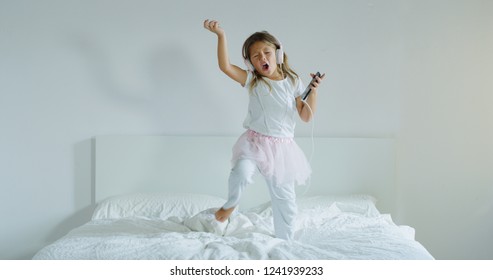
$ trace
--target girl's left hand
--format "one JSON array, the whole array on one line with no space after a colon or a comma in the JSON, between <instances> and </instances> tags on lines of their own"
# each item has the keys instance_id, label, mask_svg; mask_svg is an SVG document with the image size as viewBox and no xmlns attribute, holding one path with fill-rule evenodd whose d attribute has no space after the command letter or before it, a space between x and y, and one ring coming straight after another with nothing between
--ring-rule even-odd
<instances>
[{"instance_id":1,"label":"girl's left hand","mask_svg":"<svg viewBox=\"0 0 493 280\"><path fill-rule=\"evenodd\" d=\"M320 76L321 77L316 77L314 81L312 83L311 81L310 88L313 90L317 90L317 89L320 85L325 76L325 73ZM316 75L314 73L310 73L312 80Z\"/></svg>"}]
</instances>

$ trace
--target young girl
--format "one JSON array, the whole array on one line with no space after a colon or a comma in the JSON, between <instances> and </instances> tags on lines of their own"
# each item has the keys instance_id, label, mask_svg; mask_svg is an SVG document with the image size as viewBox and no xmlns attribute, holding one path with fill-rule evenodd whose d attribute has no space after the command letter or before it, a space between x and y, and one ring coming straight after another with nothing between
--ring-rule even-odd
<instances>
[{"instance_id":1,"label":"young girl","mask_svg":"<svg viewBox=\"0 0 493 280\"><path fill-rule=\"evenodd\" d=\"M293 236L293 224L297 209L295 201L294 183L303 184L310 175L311 171L309 164L305 156L294 140L295 117L296 112L304 122L309 122L316 108L317 89L325 75L318 77L310 86L312 91L306 100L307 105L302 101L300 96L305 89L301 80L295 72L289 67L286 55L283 51L281 43L273 36L265 31L252 34L245 42L243 46L243 57L248 70L243 69L229 62L227 43L225 32L216 20L204 20L204 27L217 35L218 41L217 52L219 67L224 73L247 89L249 93L248 113L243 125L247 130L239 138L233 148L232 168L229 179L229 187L228 200L215 214L217 221L225 222L239 203L243 190L251 181L255 171L259 170L266 180L271 198L276 237L290 240Z\"/></svg>"}]
</instances>

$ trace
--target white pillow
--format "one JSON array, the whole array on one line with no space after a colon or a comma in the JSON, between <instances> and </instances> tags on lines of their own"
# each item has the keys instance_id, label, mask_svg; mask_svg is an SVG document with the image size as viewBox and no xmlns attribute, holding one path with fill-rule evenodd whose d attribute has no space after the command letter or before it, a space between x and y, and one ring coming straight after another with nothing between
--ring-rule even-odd
<instances>
[{"instance_id":1,"label":"white pillow","mask_svg":"<svg viewBox=\"0 0 493 280\"><path fill-rule=\"evenodd\" d=\"M380 213L376 207L376 199L370 195L325 195L327 196L319 195L321 196L304 197L298 198L297 203L299 212L316 210L314 211L324 211L329 208L338 209L338 211L349 213L353 213L368 217L376 217L380 215Z\"/></svg>"},{"instance_id":2,"label":"white pillow","mask_svg":"<svg viewBox=\"0 0 493 280\"><path fill-rule=\"evenodd\" d=\"M317 196L305 196L297 197L296 202L298 209L298 213L307 212L313 213L325 211L335 205L339 211L356 213L368 216L374 216L380 214L375 205L376 199L370 195L319 195ZM268 202L248 210L249 212L258 213L263 213L271 208L271 203Z\"/></svg>"},{"instance_id":3,"label":"white pillow","mask_svg":"<svg viewBox=\"0 0 493 280\"><path fill-rule=\"evenodd\" d=\"M348 204L365 208L368 206L375 206L376 200L373 196L369 195L317 195L319 196L297 197L297 205L299 210L309 209L328 208L335 202L343 204Z\"/></svg>"},{"instance_id":4,"label":"white pillow","mask_svg":"<svg viewBox=\"0 0 493 280\"><path fill-rule=\"evenodd\" d=\"M124 195L109 198L98 204L93 214L92 220L107 219L137 218L146 219L160 219L164 220L170 217L175 217L184 218L193 216L202 211L211 208L220 208L226 201L225 199L213 196L201 194L181 193L138 193L136 194Z\"/></svg>"}]
</instances>

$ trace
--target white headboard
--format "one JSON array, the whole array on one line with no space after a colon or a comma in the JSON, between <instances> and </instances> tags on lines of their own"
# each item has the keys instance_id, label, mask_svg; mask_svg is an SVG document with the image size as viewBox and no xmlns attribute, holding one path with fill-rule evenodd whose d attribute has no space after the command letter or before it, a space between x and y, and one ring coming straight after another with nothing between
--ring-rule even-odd
<instances>
[{"instance_id":1,"label":"white headboard","mask_svg":"<svg viewBox=\"0 0 493 280\"><path fill-rule=\"evenodd\" d=\"M231 149L238 137L178 136L98 136L95 140L95 196L96 202L111 196L141 191L191 192L214 195L227 198L227 182L230 169ZM314 138L314 151L311 163L313 171L310 187L300 186L297 191L298 195L339 194L370 194L377 198L377 206L382 212L391 213L394 208L395 196L395 149L394 140L390 138ZM254 182L245 193L239 206L243 209L254 206L269 200L268 192L262 177L258 174ZM312 138L295 138L309 158L312 150Z\"/></svg>"}]
</instances>

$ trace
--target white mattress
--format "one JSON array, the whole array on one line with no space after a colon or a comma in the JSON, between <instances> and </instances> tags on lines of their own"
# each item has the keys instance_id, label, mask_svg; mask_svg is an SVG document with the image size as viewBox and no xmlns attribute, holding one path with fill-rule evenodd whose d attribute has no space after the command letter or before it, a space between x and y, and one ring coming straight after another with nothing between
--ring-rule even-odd
<instances>
[{"instance_id":1,"label":"white mattress","mask_svg":"<svg viewBox=\"0 0 493 280\"><path fill-rule=\"evenodd\" d=\"M35 255L34 259L200 259L385 259L433 259L429 252L418 242L414 238L414 229L408 226L399 226L394 223L389 215L380 214L372 203L354 203L354 201L332 201L324 206L318 204L311 207L310 199L299 203L299 211L296 223L295 240L290 242L275 238L273 233L272 212L268 204L243 212L236 212L227 223L216 222L213 216L214 209L209 208L192 215L153 218L117 216L103 217L96 212L93 220L82 226L73 230L63 238L44 248ZM109 209L104 209L105 216Z\"/></svg>"}]
</instances>

